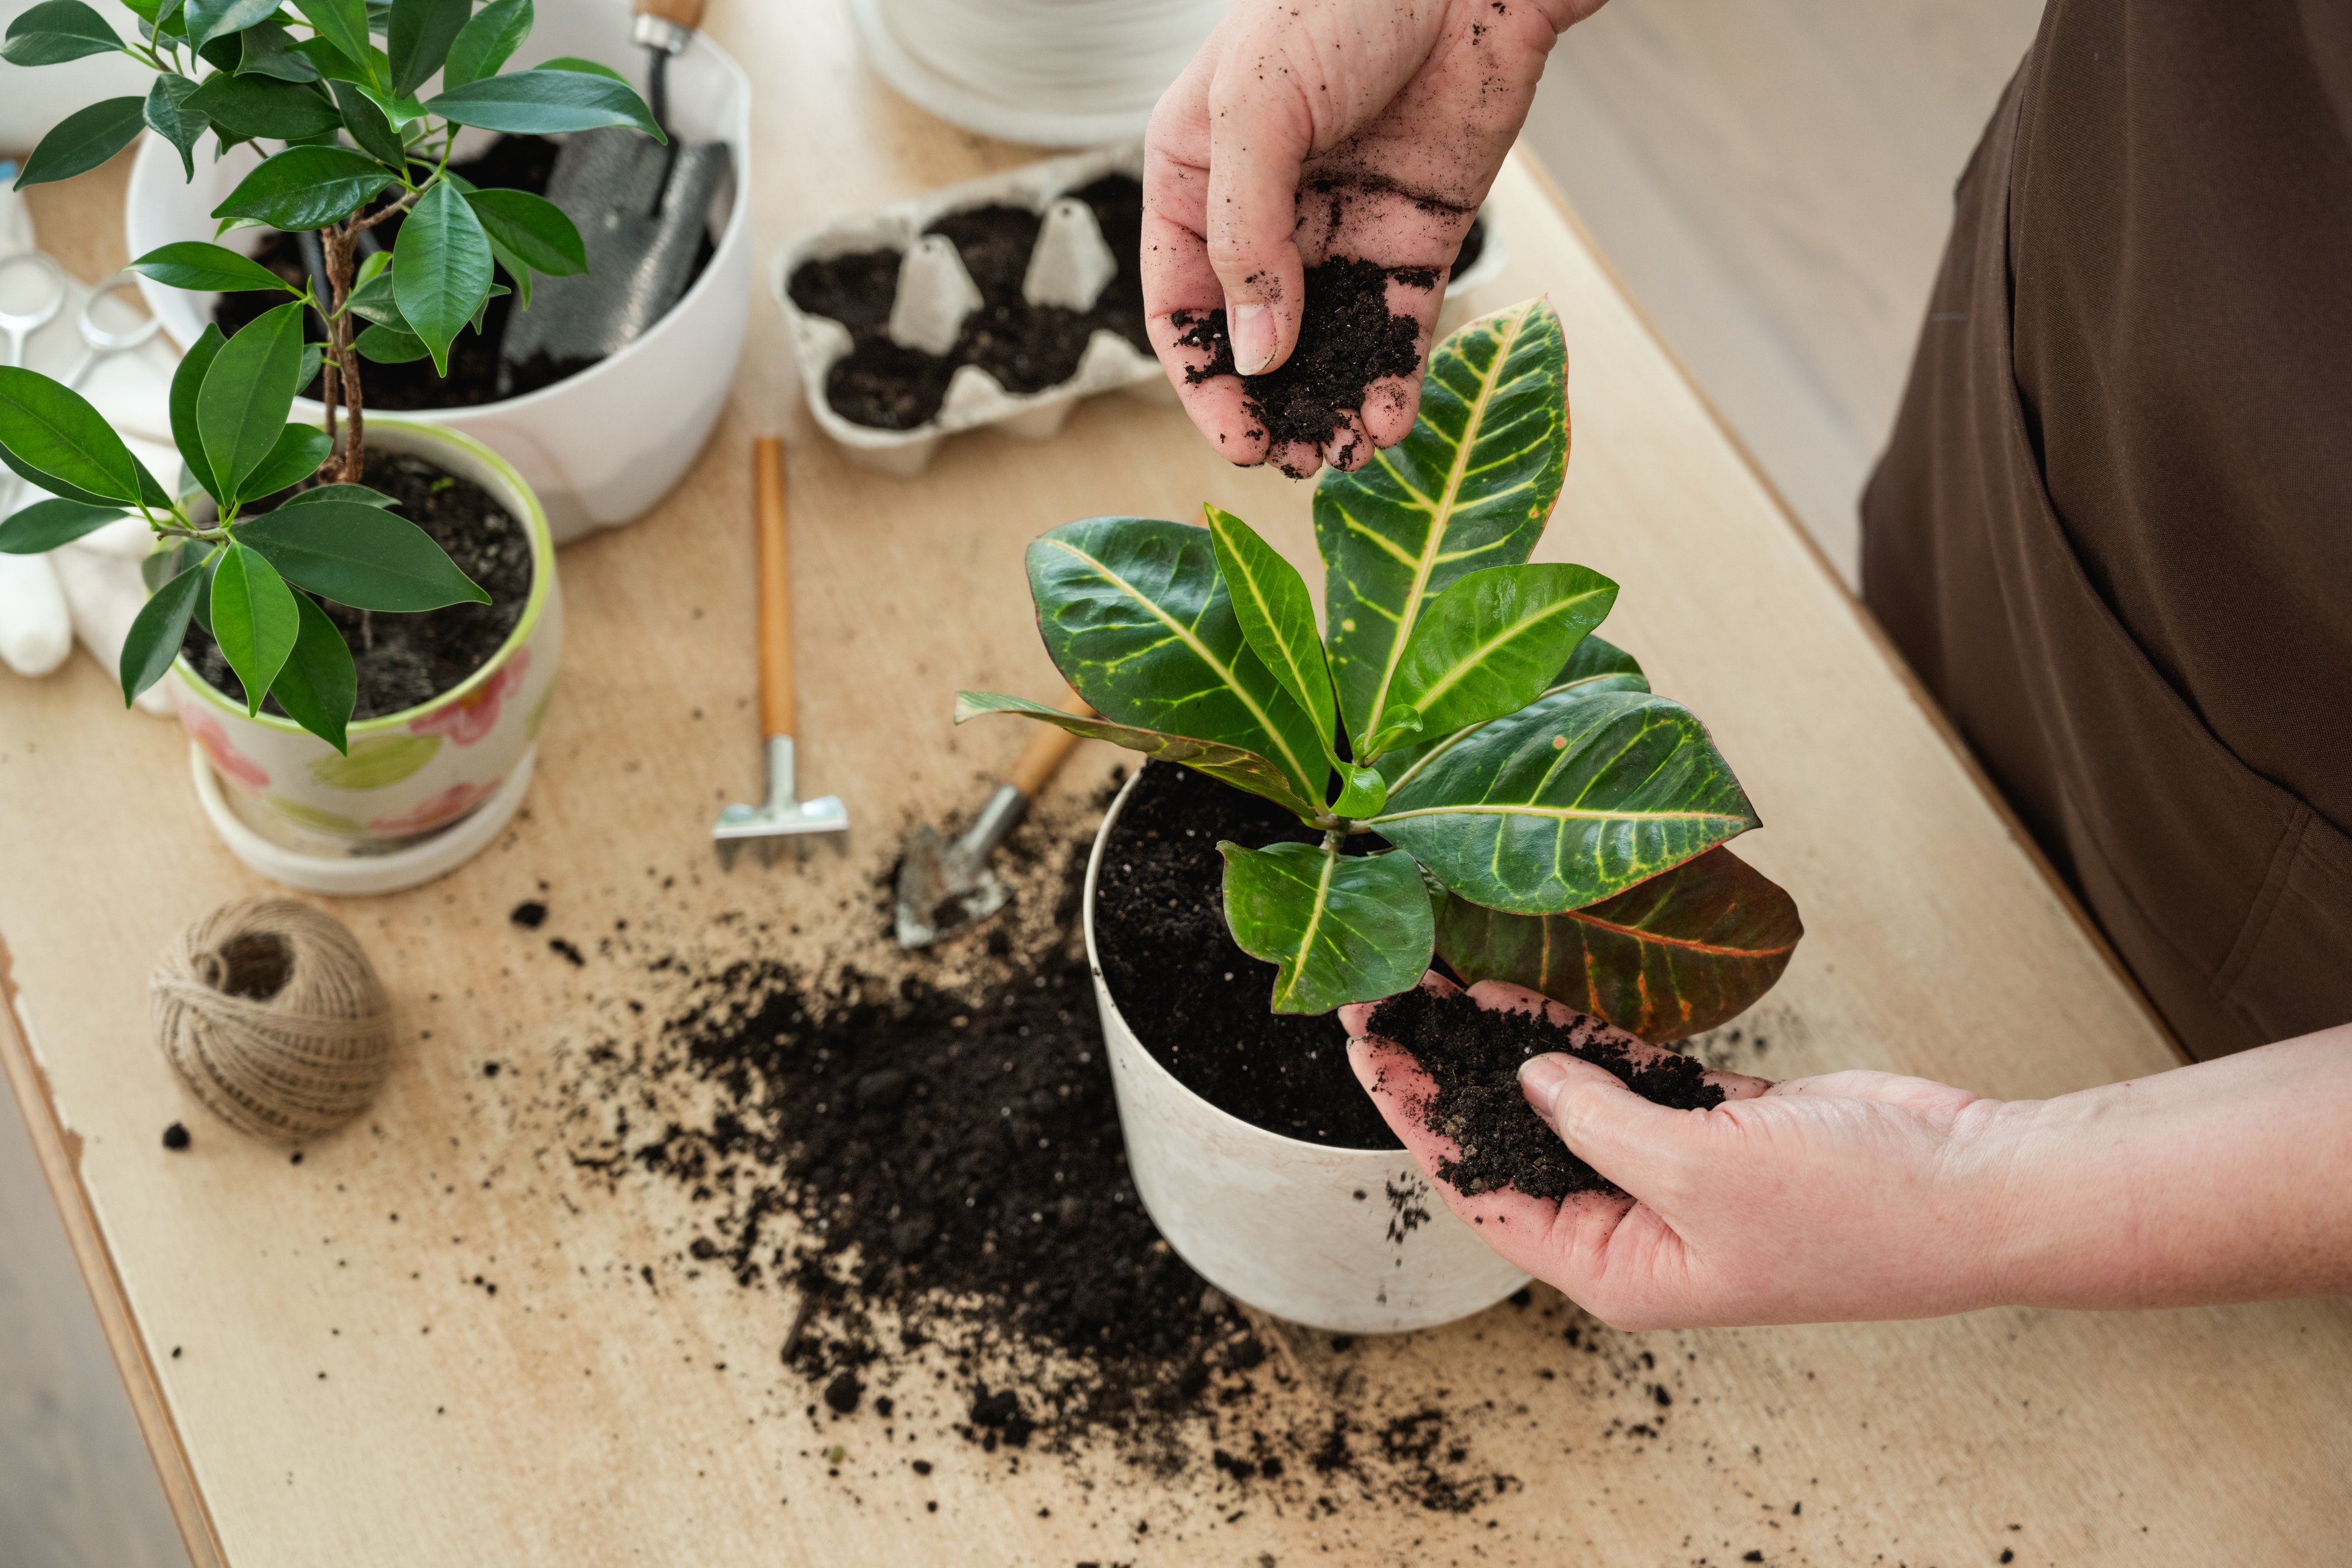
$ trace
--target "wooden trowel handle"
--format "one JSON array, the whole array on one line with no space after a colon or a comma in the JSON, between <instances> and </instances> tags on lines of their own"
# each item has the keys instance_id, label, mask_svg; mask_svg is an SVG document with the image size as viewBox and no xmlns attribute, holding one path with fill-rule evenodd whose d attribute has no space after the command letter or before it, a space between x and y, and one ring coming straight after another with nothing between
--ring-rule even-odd
<instances>
[{"instance_id":1,"label":"wooden trowel handle","mask_svg":"<svg viewBox=\"0 0 2352 1568\"><path fill-rule=\"evenodd\" d=\"M1008 782L1026 796L1034 797L1060 767L1079 737L1057 727L1040 724L1008 776ZM1068 692L1060 706L1063 711L1080 716L1092 716L1094 710L1075 692Z\"/></svg>"},{"instance_id":2,"label":"wooden trowel handle","mask_svg":"<svg viewBox=\"0 0 2352 1568\"><path fill-rule=\"evenodd\" d=\"M755 441L756 568L759 674L763 737L794 734L795 717L784 472L782 441L774 437L761 437Z\"/></svg>"},{"instance_id":3,"label":"wooden trowel handle","mask_svg":"<svg viewBox=\"0 0 2352 1568\"><path fill-rule=\"evenodd\" d=\"M634 13L638 16L653 16L688 31L698 30L705 0L635 0Z\"/></svg>"}]
</instances>

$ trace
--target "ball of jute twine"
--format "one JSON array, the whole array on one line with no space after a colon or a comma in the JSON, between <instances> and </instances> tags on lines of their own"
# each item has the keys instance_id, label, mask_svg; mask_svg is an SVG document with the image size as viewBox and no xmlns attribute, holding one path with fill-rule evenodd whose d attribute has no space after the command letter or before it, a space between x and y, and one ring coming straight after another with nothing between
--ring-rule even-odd
<instances>
[{"instance_id":1,"label":"ball of jute twine","mask_svg":"<svg viewBox=\"0 0 2352 1568\"><path fill-rule=\"evenodd\" d=\"M190 927L162 958L150 982L158 1040L181 1079L202 1103L239 1130L280 1143L292 1143L342 1125L372 1101L389 1070L391 1037L389 1001L364 952L341 921L303 903L283 899L251 899L226 904Z\"/></svg>"}]
</instances>

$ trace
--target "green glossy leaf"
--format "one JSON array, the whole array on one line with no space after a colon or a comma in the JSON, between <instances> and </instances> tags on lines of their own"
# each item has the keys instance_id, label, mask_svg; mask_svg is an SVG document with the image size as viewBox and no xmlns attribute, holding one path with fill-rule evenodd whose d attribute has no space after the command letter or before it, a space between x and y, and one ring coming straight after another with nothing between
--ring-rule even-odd
<instances>
[{"instance_id":1,"label":"green glossy leaf","mask_svg":"<svg viewBox=\"0 0 2352 1568\"><path fill-rule=\"evenodd\" d=\"M291 300L263 314L226 341L207 372L196 403L196 424L205 457L225 504L254 495L246 481L272 453L280 437L298 387L295 382L302 358L304 305Z\"/></svg>"},{"instance_id":2,"label":"green glossy leaf","mask_svg":"<svg viewBox=\"0 0 2352 1568\"><path fill-rule=\"evenodd\" d=\"M1243 520L1212 504L1203 507L1218 570L1248 646L1310 719L1325 755L1338 767L1340 763L1335 729L1336 702L1311 599L1302 576Z\"/></svg>"},{"instance_id":3,"label":"green glossy leaf","mask_svg":"<svg viewBox=\"0 0 2352 1568\"><path fill-rule=\"evenodd\" d=\"M443 73L445 89L454 89L496 74L533 28L534 18L531 0L493 0L463 26L450 45Z\"/></svg>"},{"instance_id":4,"label":"green glossy leaf","mask_svg":"<svg viewBox=\"0 0 2352 1568\"><path fill-rule=\"evenodd\" d=\"M373 49L367 14L363 0L292 0L296 10L309 22L317 34L346 59L358 64L366 62Z\"/></svg>"},{"instance_id":5,"label":"green glossy leaf","mask_svg":"<svg viewBox=\"0 0 2352 1568\"><path fill-rule=\"evenodd\" d=\"M1322 1014L1346 1003L1379 999L1413 987L1428 967L1435 936L1430 896L1410 855L1394 853L1349 858L1328 846L1286 843L1255 850L1229 841L1217 846L1225 861L1223 897L1228 926L1242 950L1278 966L1271 1004L1276 1013Z\"/></svg>"},{"instance_id":6,"label":"green glossy leaf","mask_svg":"<svg viewBox=\"0 0 2352 1568\"><path fill-rule=\"evenodd\" d=\"M528 264L504 247L494 234L489 234L486 227L494 257L499 268L505 271L512 283L520 309L529 310L531 299L531 271Z\"/></svg>"},{"instance_id":7,"label":"green glossy leaf","mask_svg":"<svg viewBox=\"0 0 2352 1568\"><path fill-rule=\"evenodd\" d=\"M303 347L300 363L295 379L297 389L307 389L318 379L324 363L325 344L315 342L307 342Z\"/></svg>"},{"instance_id":8,"label":"green glossy leaf","mask_svg":"<svg viewBox=\"0 0 2352 1568\"><path fill-rule=\"evenodd\" d=\"M471 0L394 0L389 15L386 48L391 68L393 91L404 95L413 93L443 65L453 42L471 16Z\"/></svg>"},{"instance_id":9,"label":"green glossy leaf","mask_svg":"<svg viewBox=\"0 0 2352 1568\"><path fill-rule=\"evenodd\" d=\"M144 122L145 100L138 96L104 100L68 115L51 129L26 159L16 183L16 189L67 179L104 163L136 137Z\"/></svg>"},{"instance_id":10,"label":"green glossy leaf","mask_svg":"<svg viewBox=\"0 0 2352 1568\"><path fill-rule=\"evenodd\" d=\"M95 409L77 393L47 376L25 369L0 366L0 443L26 470L53 478L76 491L74 498L135 504L144 500L153 502L161 489Z\"/></svg>"},{"instance_id":11,"label":"green glossy leaf","mask_svg":"<svg viewBox=\"0 0 2352 1568\"><path fill-rule=\"evenodd\" d=\"M446 181L435 183L403 220L394 248L394 279L395 300L413 333L426 345L438 373L446 375L449 347L478 309L492 281L492 256L481 225L463 195Z\"/></svg>"},{"instance_id":12,"label":"green glossy leaf","mask_svg":"<svg viewBox=\"0 0 2352 1568\"><path fill-rule=\"evenodd\" d=\"M326 80L374 85L389 73L382 65L383 57L380 50L371 50L361 59L355 59L324 37L314 37L296 42L294 47L316 67L320 77Z\"/></svg>"},{"instance_id":13,"label":"green glossy leaf","mask_svg":"<svg viewBox=\"0 0 2352 1568\"><path fill-rule=\"evenodd\" d=\"M361 149L391 168L405 168L407 160L406 146L403 137L372 97L354 82L339 79L330 85L347 132Z\"/></svg>"},{"instance_id":14,"label":"green glossy leaf","mask_svg":"<svg viewBox=\"0 0 2352 1568\"><path fill-rule=\"evenodd\" d=\"M91 505L113 505L121 504L77 487L25 462L4 446L0 446L0 462L26 481L55 496Z\"/></svg>"},{"instance_id":15,"label":"green glossy leaf","mask_svg":"<svg viewBox=\"0 0 2352 1568\"><path fill-rule=\"evenodd\" d=\"M242 75L260 75L297 84L320 80L321 73L318 64L297 48L290 35L283 25L273 21L253 25L239 35L242 51L237 71Z\"/></svg>"},{"instance_id":16,"label":"green glossy leaf","mask_svg":"<svg viewBox=\"0 0 2352 1568\"><path fill-rule=\"evenodd\" d=\"M79 0L44 0L20 13L9 26L0 47L0 58L23 68L49 65L121 49L121 40L99 13Z\"/></svg>"},{"instance_id":17,"label":"green glossy leaf","mask_svg":"<svg viewBox=\"0 0 2352 1568\"><path fill-rule=\"evenodd\" d=\"M525 191L508 189L470 190L466 196L487 235L500 247L530 268L550 276L573 276L587 271L583 240L569 216L552 203Z\"/></svg>"},{"instance_id":18,"label":"green glossy leaf","mask_svg":"<svg viewBox=\"0 0 2352 1568\"><path fill-rule=\"evenodd\" d=\"M1718 847L1609 899L1573 911L1541 916L1504 913L1451 897L1437 912L1437 951L1465 980L1499 979L1528 987L1658 1045L1670 1043L1726 1023L1770 989L1785 970L1803 928L1790 895L1733 856L1730 848Z\"/></svg>"},{"instance_id":19,"label":"green glossy leaf","mask_svg":"<svg viewBox=\"0 0 2352 1568\"><path fill-rule=\"evenodd\" d=\"M398 328L383 325L370 325L358 335L353 345L363 359L379 363L403 363L429 357L431 351L422 339Z\"/></svg>"},{"instance_id":20,"label":"green glossy leaf","mask_svg":"<svg viewBox=\"0 0 2352 1568\"><path fill-rule=\"evenodd\" d=\"M488 595L468 579L424 530L376 506L341 500L284 506L236 526L238 542L268 558L293 584L352 608L404 612L423 611L461 602L489 603Z\"/></svg>"},{"instance_id":21,"label":"green glossy leaf","mask_svg":"<svg viewBox=\"0 0 2352 1568\"><path fill-rule=\"evenodd\" d=\"M628 85L613 77L577 70L542 69L493 76L443 93L425 102L425 110L456 123L518 134L551 134L611 126L631 126L665 141L642 99Z\"/></svg>"},{"instance_id":22,"label":"green glossy leaf","mask_svg":"<svg viewBox=\"0 0 2352 1568\"><path fill-rule=\"evenodd\" d=\"M1273 801L1307 820L1317 816L1318 805L1302 796L1285 772L1261 754L1238 747L1120 723L1106 719L1071 714L1044 704L997 693L959 691L953 718L957 724L991 713L1004 712L1047 721L1081 737L1104 740L1155 760L1181 764L1235 787Z\"/></svg>"},{"instance_id":23,"label":"green glossy leaf","mask_svg":"<svg viewBox=\"0 0 2352 1568\"><path fill-rule=\"evenodd\" d=\"M1386 811L1370 821L1378 832L1426 864L1453 891L1477 903L1516 913L1542 914L1583 907L1654 877L1759 824L1751 805L1696 716L1669 700L1643 692L1563 693L1471 731L1392 786Z\"/></svg>"},{"instance_id":24,"label":"green glossy leaf","mask_svg":"<svg viewBox=\"0 0 2352 1568\"><path fill-rule=\"evenodd\" d=\"M389 252L379 252L369 260L384 262L356 281L347 300L348 308L363 321L405 330L405 322L397 307L389 265Z\"/></svg>"},{"instance_id":25,"label":"green glossy leaf","mask_svg":"<svg viewBox=\"0 0 2352 1568\"><path fill-rule=\"evenodd\" d=\"M541 62L533 69L544 71L561 71L582 72L606 77L613 80L626 83L628 79L620 71L606 64L580 57L552 57Z\"/></svg>"},{"instance_id":26,"label":"green glossy leaf","mask_svg":"<svg viewBox=\"0 0 2352 1568\"><path fill-rule=\"evenodd\" d=\"M298 636L270 690L288 716L341 752L347 752L347 727L355 704L356 679L354 661L341 634L327 613L307 595L294 595L299 618Z\"/></svg>"},{"instance_id":27,"label":"green glossy leaf","mask_svg":"<svg viewBox=\"0 0 2352 1568\"><path fill-rule=\"evenodd\" d=\"M1343 787L1331 807L1333 815L1347 820L1358 820L1374 816L1384 808L1388 795L1386 781L1375 767L1344 764L1341 769Z\"/></svg>"},{"instance_id":28,"label":"green glossy leaf","mask_svg":"<svg viewBox=\"0 0 2352 1568\"><path fill-rule=\"evenodd\" d=\"M174 444L191 478L217 502L220 499L220 490L205 453L197 418L197 405L204 380L226 341L215 324L208 322L196 341L187 349L175 371L171 386L169 403L171 425Z\"/></svg>"},{"instance_id":29,"label":"green glossy leaf","mask_svg":"<svg viewBox=\"0 0 2352 1568\"><path fill-rule=\"evenodd\" d=\"M270 78L219 72L207 79L189 101L189 107L202 111L212 122L245 141L264 138L290 141L334 132L341 128L341 118L332 103L312 88Z\"/></svg>"},{"instance_id":30,"label":"green glossy leaf","mask_svg":"<svg viewBox=\"0 0 2352 1568\"><path fill-rule=\"evenodd\" d=\"M278 505L273 511L282 511L290 507L319 504L331 501L350 502L379 508L393 508L401 504L393 498L364 485L347 483L333 483L316 487L300 492Z\"/></svg>"},{"instance_id":31,"label":"green glossy leaf","mask_svg":"<svg viewBox=\"0 0 2352 1568\"><path fill-rule=\"evenodd\" d=\"M1075 522L1046 532L1028 547L1028 575L1046 649L1066 679L1097 710L1119 722L1238 748L1272 759L1305 800L1324 801L1330 771L1313 723L1246 644L1230 595L1219 575L1209 531L1167 521L1110 516Z\"/></svg>"},{"instance_id":32,"label":"green glossy leaf","mask_svg":"<svg viewBox=\"0 0 2352 1568\"><path fill-rule=\"evenodd\" d=\"M347 217L394 182L392 174L367 154L341 147L293 148L270 157L248 174L212 214L215 218L247 218L289 231L321 227Z\"/></svg>"},{"instance_id":33,"label":"green glossy leaf","mask_svg":"<svg viewBox=\"0 0 2352 1568\"><path fill-rule=\"evenodd\" d=\"M190 41L199 47L240 31L276 14L280 0L187 0L184 8L185 26Z\"/></svg>"},{"instance_id":34,"label":"green glossy leaf","mask_svg":"<svg viewBox=\"0 0 2352 1568\"><path fill-rule=\"evenodd\" d=\"M1515 712L1540 695L1579 643L1605 618L1618 594L1617 584L1585 567L1572 564L1530 564L1482 569L1461 578L1427 603L1399 655L1378 729L1386 729L1400 710L1409 709L1424 734L1440 734Z\"/></svg>"},{"instance_id":35,"label":"green glossy leaf","mask_svg":"<svg viewBox=\"0 0 2352 1568\"><path fill-rule=\"evenodd\" d=\"M194 150L198 140L210 126L210 121L190 102L199 90L199 84L187 78L168 73L157 75L143 105L142 113L145 124L175 148L182 158L184 177L194 179Z\"/></svg>"},{"instance_id":36,"label":"green glossy leaf","mask_svg":"<svg viewBox=\"0 0 2352 1568\"><path fill-rule=\"evenodd\" d=\"M41 553L81 537L126 515L121 507L89 504L64 499L55 499L24 507L0 521L0 553L26 554Z\"/></svg>"},{"instance_id":37,"label":"green glossy leaf","mask_svg":"<svg viewBox=\"0 0 2352 1568\"><path fill-rule=\"evenodd\" d=\"M333 442L321 428L291 422L284 426L272 449L239 488L246 495L256 499L271 495L314 475L331 453Z\"/></svg>"},{"instance_id":38,"label":"green glossy leaf","mask_svg":"<svg viewBox=\"0 0 2352 1568\"><path fill-rule=\"evenodd\" d=\"M189 241L164 245L130 262L129 268L171 287L191 290L221 292L274 290L299 296L300 291L253 259L226 247L204 242Z\"/></svg>"},{"instance_id":39,"label":"green glossy leaf","mask_svg":"<svg viewBox=\"0 0 2352 1568\"><path fill-rule=\"evenodd\" d=\"M231 542L222 553L214 577L209 604L212 634L244 689L248 714L255 714L292 650L301 625L295 595L268 561L240 543Z\"/></svg>"},{"instance_id":40,"label":"green glossy leaf","mask_svg":"<svg viewBox=\"0 0 2352 1568\"><path fill-rule=\"evenodd\" d=\"M386 118L394 130L405 134L410 127L426 117L427 111L413 95L389 93L370 83L358 83L360 89Z\"/></svg>"},{"instance_id":41,"label":"green glossy leaf","mask_svg":"<svg viewBox=\"0 0 2352 1568\"><path fill-rule=\"evenodd\" d=\"M1538 698L1549 698L1571 691L1621 690L1644 692L1651 689L1633 656L1595 635L1587 635ZM1392 790L1433 758L1441 748L1453 746L1478 728L1470 726L1432 738L1415 738L1414 742L1383 751L1378 765Z\"/></svg>"},{"instance_id":42,"label":"green glossy leaf","mask_svg":"<svg viewBox=\"0 0 2352 1568\"><path fill-rule=\"evenodd\" d=\"M207 574L199 566L186 568L156 588L132 622L120 657L119 674L126 707L167 673L177 658L198 597L208 584Z\"/></svg>"},{"instance_id":43,"label":"green glossy leaf","mask_svg":"<svg viewBox=\"0 0 2352 1568\"><path fill-rule=\"evenodd\" d=\"M1388 708L1408 635L1429 600L1473 570L1526 563L1561 488L1569 445L1565 350L1559 320L1547 300L1538 298L1467 324L1433 352L1415 424L1402 443L1381 452L1354 474L1328 468L1318 482L1313 506L1318 548L1326 565L1326 608L1329 658L1349 734L1369 736Z\"/></svg>"}]
</instances>

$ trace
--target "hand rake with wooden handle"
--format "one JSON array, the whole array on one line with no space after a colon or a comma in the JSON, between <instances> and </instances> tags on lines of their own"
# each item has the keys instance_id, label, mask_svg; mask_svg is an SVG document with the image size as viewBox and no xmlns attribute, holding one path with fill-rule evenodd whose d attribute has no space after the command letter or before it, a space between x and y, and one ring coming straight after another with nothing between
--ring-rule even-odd
<instances>
[{"instance_id":1,"label":"hand rake with wooden handle","mask_svg":"<svg viewBox=\"0 0 2352 1568\"><path fill-rule=\"evenodd\" d=\"M758 627L761 707L768 765L768 796L763 805L728 805L711 830L722 868L730 870L737 852L746 841L757 845L764 864L772 864L778 840L790 837L803 858L808 835L845 833L849 824L844 805L835 795L802 803L794 794L794 696L782 444L774 437L761 437L755 443Z\"/></svg>"}]
</instances>

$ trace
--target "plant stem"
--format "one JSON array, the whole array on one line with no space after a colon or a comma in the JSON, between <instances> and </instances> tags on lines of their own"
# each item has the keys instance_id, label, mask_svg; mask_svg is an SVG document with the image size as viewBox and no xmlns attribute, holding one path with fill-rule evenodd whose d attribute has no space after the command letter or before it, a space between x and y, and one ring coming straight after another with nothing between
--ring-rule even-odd
<instances>
[{"instance_id":1,"label":"plant stem","mask_svg":"<svg viewBox=\"0 0 2352 1568\"><path fill-rule=\"evenodd\" d=\"M349 417L337 474L343 483L362 483L364 469L364 424L362 390L352 347L352 316L347 307L353 279L354 238L361 226L355 220L322 229L331 295L328 320L330 372L324 387L329 433L333 434L335 397L339 384Z\"/></svg>"}]
</instances>

